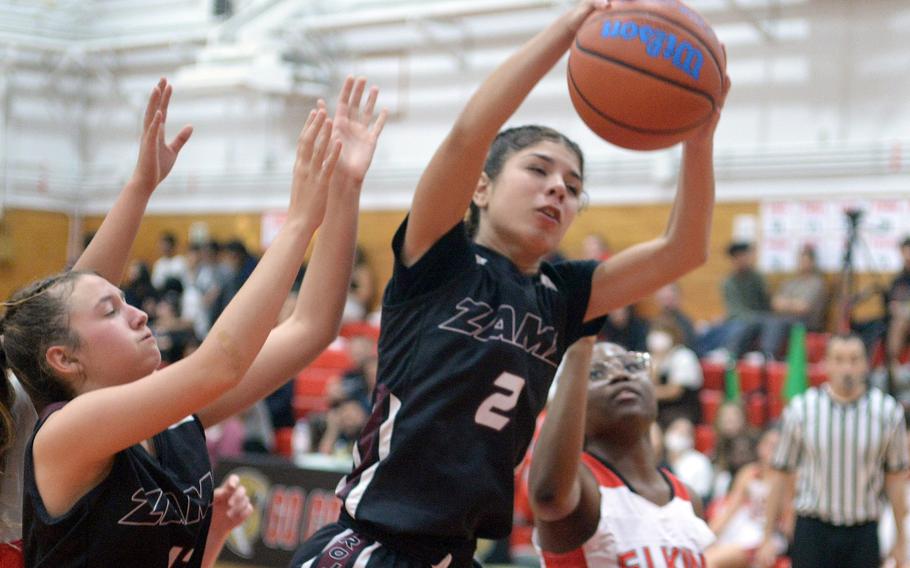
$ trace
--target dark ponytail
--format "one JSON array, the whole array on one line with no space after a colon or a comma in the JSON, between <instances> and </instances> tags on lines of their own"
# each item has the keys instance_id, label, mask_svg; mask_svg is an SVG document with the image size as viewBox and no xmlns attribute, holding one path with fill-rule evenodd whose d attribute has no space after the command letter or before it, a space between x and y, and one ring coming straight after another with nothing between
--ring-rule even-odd
<instances>
[{"instance_id":1,"label":"dark ponytail","mask_svg":"<svg viewBox=\"0 0 910 568\"><path fill-rule=\"evenodd\" d=\"M12 413L12 407L14 403L15 395L12 385L8 379L6 357L5 351L3 347L3 332L4 318L0 318L0 375L0 419L0 472L4 471L4 456L9 447L13 444L14 438L15 426Z\"/></svg>"},{"instance_id":2,"label":"dark ponytail","mask_svg":"<svg viewBox=\"0 0 910 568\"><path fill-rule=\"evenodd\" d=\"M578 157L581 176L584 176L584 156L582 150L575 142L556 130L548 127L536 125L527 125L503 130L499 132L491 145L484 166L484 172L491 181L495 180L502 170L505 163L514 153L543 141L550 141L564 145ZM465 224L467 235L472 239L476 236L480 223L480 210L472 201Z\"/></svg>"}]
</instances>

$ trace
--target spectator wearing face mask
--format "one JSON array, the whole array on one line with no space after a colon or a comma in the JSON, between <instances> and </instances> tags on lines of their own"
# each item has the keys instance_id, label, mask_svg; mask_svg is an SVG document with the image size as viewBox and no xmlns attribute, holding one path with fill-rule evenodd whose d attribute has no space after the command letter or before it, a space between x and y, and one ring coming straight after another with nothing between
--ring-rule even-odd
<instances>
[{"instance_id":1,"label":"spectator wearing face mask","mask_svg":"<svg viewBox=\"0 0 910 568\"><path fill-rule=\"evenodd\" d=\"M732 481L741 467L756 460L755 450L758 439L758 433L754 431L748 423L745 412L741 404L737 402L729 401L722 404L718 410L714 425L715 439L713 460L715 469L715 481L713 495L716 498L726 495Z\"/></svg>"},{"instance_id":2,"label":"spectator wearing face mask","mask_svg":"<svg viewBox=\"0 0 910 568\"><path fill-rule=\"evenodd\" d=\"M698 339L698 335L691 317L682 310L682 292L678 283L674 282L663 287L657 290L654 295L654 300L658 308L658 317L672 319L682 332L684 344L691 349L696 350Z\"/></svg>"},{"instance_id":3,"label":"spectator wearing face mask","mask_svg":"<svg viewBox=\"0 0 910 568\"><path fill-rule=\"evenodd\" d=\"M676 418L668 427L664 435L664 444L666 460L672 471L678 478L694 490L701 498L706 503L709 499L713 483L713 470L710 460L703 454L694 448L694 424L686 418Z\"/></svg>"},{"instance_id":4,"label":"spectator wearing face mask","mask_svg":"<svg viewBox=\"0 0 910 568\"><path fill-rule=\"evenodd\" d=\"M698 393L703 384L703 374L697 355L684 344L684 334L675 321L667 317L660 316L652 321L646 340L647 347L652 359L651 372L658 404L658 423L664 428L678 418L687 418L692 424L700 422L701 414Z\"/></svg>"}]
</instances>

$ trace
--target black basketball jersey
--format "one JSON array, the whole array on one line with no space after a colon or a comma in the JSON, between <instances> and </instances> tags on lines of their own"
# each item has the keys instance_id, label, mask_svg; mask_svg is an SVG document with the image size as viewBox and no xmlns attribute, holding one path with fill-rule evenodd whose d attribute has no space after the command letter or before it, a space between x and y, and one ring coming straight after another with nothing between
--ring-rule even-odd
<instances>
[{"instance_id":1,"label":"black basketball jersey","mask_svg":"<svg viewBox=\"0 0 910 568\"><path fill-rule=\"evenodd\" d=\"M595 262L543 263L537 275L525 275L507 258L468 239L461 223L448 232L410 269L399 262L407 219L392 241L397 263L383 298L378 377L372 414L355 448L354 471L340 482L337 495L344 501L343 520L413 550L437 550L465 545L470 549L476 537L501 538L511 531L514 470L524 455L556 370L566 347L583 335L596 333L602 320L583 325Z\"/></svg>"},{"instance_id":2,"label":"black basketball jersey","mask_svg":"<svg viewBox=\"0 0 910 568\"><path fill-rule=\"evenodd\" d=\"M33 466L32 439L28 443L25 464L25 489L23 515L23 531L26 567L35 568L106 568L119 567L142 568L191 568L201 566L209 525L214 486L202 425L196 417L189 417L153 437L157 456L152 456L138 444L116 454L111 471L105 479L77 502L65 515L55 519L47 513L36 486ZM36 425L35 433L44 424L45 418Z\"/></svg>"}]
</instances>

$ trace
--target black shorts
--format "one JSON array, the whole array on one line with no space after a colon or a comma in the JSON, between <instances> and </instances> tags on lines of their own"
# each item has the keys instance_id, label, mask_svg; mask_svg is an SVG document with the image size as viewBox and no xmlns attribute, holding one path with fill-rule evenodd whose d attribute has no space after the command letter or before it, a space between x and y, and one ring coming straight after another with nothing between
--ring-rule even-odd
<instances>
[{"instance_id":1,"label":"black shorts","mask_svg":"<svg viewBox=\"0 0 910 568\"><path fill-rule=\"evenodd\" d=\"M789 551L793 568L854 568L877 567L881 563L878 536L878 522L871 522L850 526L839 526L830 524L815 518L799 516L796 521L793 543Z\"/></svg>"},{"instance_id":2,"label":"black shorts","mask_svg":"<svg viewBox=\"0 0 910 568\"><path fill-rule=\"evenodd\" d=\"M297 550L289 568L447 568L454 567L451 554L446 556L438 563L432 564L357 532L338 523L334 523L321 528ZM480 565L474 561L474 566Z\"/></svg>"}]
</instances>

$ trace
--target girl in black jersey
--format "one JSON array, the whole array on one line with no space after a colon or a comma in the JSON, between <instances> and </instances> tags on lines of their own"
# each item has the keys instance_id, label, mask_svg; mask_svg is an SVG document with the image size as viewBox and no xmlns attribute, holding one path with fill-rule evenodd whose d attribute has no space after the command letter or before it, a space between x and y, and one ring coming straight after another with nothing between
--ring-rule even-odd
<instances>
[{"instance_id":1,"label":"girl in black jersey","mask_svg":"<svg viewBox=\"0 0 910 568\"><path fill-rule=\"evenodd\" d=\"M495 70L472 96L420 178L409 214L393 240L396 263L383 299L378 374L372 415L356 447L353 470L337 488L344 505L339 523L322 530L296 552L293 566L471 565L476 538L503 538L511 529L513 469L523 457L562 353L576 338L596 333L598 318L615 308L635 301L701 264L706 258L714 195L712 146L719 111L685 143L676 200L665 235L623 251L603 262L548 263L541 260L556 249L583 202L583 159L579 147L554 130L534 125L497 133L534 86L567 51L579 26L593 10L609 10L605 0L584 0L561 16ZM462 220L470 205L474 240L468 239Z\"/></svg>"},{"instance_id":2,"label":"girl in black jersey","mask_svg":"<svg viewBox=\"0 0 910 568\"><path fill-rule=\"evenodd\" d=\"M360 188L385 119L384 111L373 121L377 92L374 87L361 108L365 81L348 78L342 90L333 122L322 105L310 114L298 141L287 220L245 285L215 323L206 339L190 357L156 372L161 357L143 312L125 303L116 286L150 194L168 173L191 131L186 127L170 145L164 142L164 125L171 88L163 79L154 90L146 112L138 165L132 178L73 271L51 277L26 287L7 302L1 324L4 361L21 381L42 416L26 449L23 518L26 566L41 567L211 567L224 536L223 528L207 540L214 506L238 510L236 481L215 497L202 429L238 412L278 387L319 353L337 334L352 264ZM326 217L291 319L272 329L311 238Z\"/></svg>"}]
</instances>

